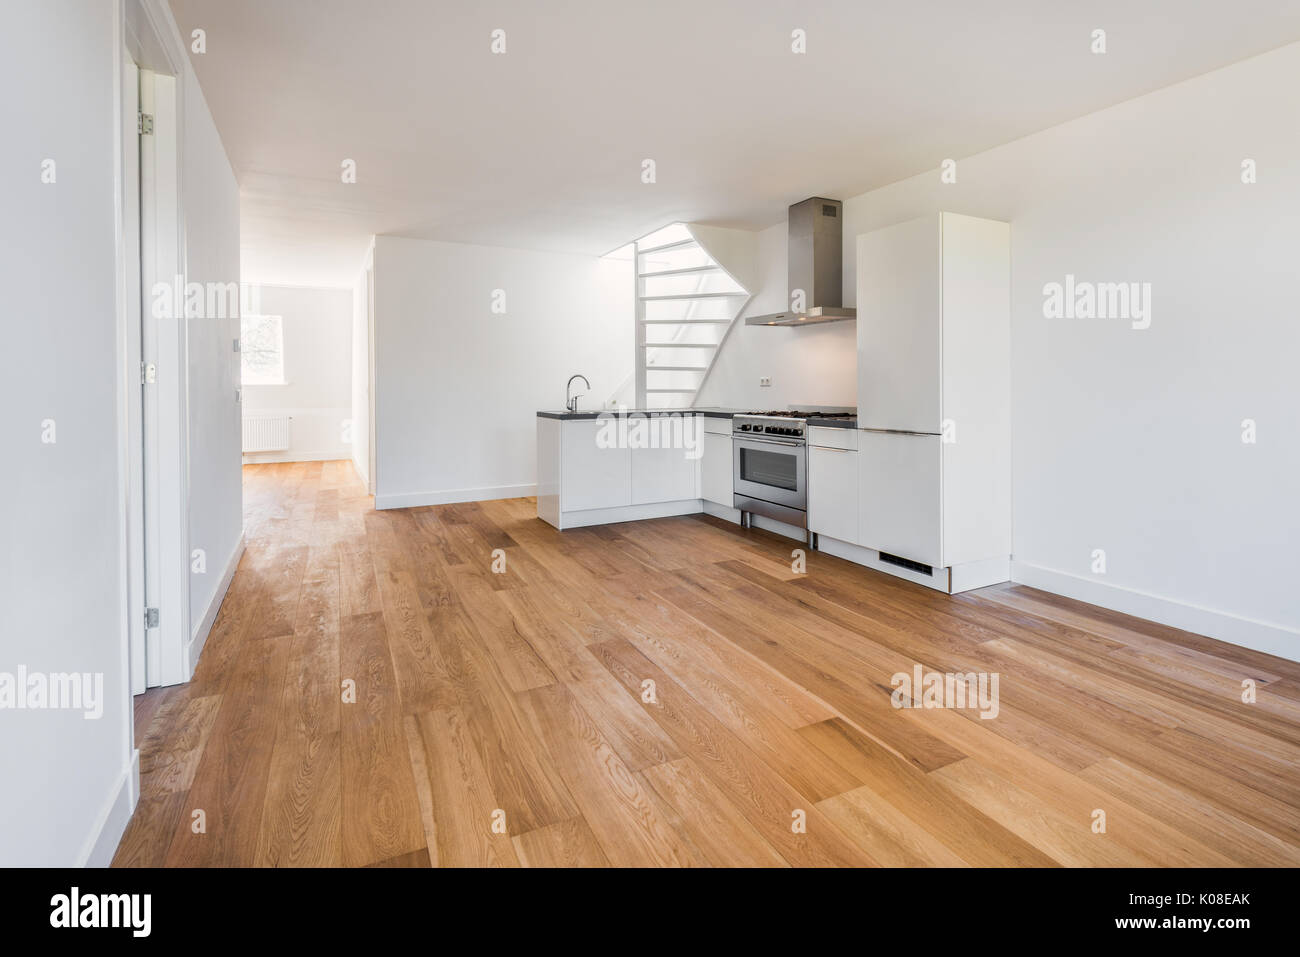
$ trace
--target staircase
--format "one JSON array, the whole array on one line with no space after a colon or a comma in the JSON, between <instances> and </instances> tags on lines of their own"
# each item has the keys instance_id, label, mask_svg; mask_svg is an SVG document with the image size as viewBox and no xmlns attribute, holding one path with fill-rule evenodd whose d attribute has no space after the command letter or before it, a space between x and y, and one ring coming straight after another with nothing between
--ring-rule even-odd
<instances>
[{"instance_id":1,"label":"staircase","mask_svg":"<svg viewBox=\"0 0 1300 957\"><path fill-rule=\"evenodd\" d=\"M638 408L689 408L712 367L719 348L752 295L707 247L710 238L735 232L675 223L649 234L633 244L636 279L636 316L635 403Z\"/></svg>"}]
</instances>

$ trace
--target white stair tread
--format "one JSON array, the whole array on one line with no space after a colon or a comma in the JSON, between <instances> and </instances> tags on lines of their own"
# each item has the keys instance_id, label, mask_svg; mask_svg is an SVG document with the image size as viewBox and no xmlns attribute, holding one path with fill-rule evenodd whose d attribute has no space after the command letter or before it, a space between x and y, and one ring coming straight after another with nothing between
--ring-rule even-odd
<instances>
[{"instance_id":1,"label":"white stair tread","mask_svg":"<svg viewBox=\"0 0 1300 957\"><path fill-rule=\"evenodd\" d=\"M710 272L722 272L721 267L714 265L702 265L689 267L668 269L649 272L642 272L638 274L640 278L646 278L663 277Z\"/></svg>"},{"instance_id":2,"label":"white stair tread","mask_svg":"<svg viewBox=\"0 0 1300 957\"><path fill-rule=\"evenodd\" d=\"M747 297L749 293L742 291L732 291L730 292L704 292L681 294L642 296L638 297L645 302L654 301L687 300Z\"/></svg>"},{"instance_id":3,"label":"white stair tread","mask_svg":"<svg viewBox=\"0 0 1300 957\"><path fill-rule=\"evenodd\" d=\"M694 237L684 239L647 248L637 248L638 255L642 255L674 249L679 249L698 245Z\"/></svg>"}]
</instances>

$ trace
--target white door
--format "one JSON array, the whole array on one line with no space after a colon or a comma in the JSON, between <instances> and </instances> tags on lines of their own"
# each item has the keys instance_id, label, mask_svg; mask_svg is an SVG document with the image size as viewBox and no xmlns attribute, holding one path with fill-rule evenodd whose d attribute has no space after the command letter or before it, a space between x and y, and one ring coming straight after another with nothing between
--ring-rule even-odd
<instances>
[{"instance_id":1,"label":"white door","mask_svg":"<svg viewBox=\"0 0 1300 957\"><path fill-rule=\"evenodd\" d=\"M857 545L859 533L859 454L856 450L825 447L808 446L808 527L815 533Z\"/></svg>"},{"instance_id":2,"label":"white door","mask_svg":"<svg viewBox=\"0 0 1300 957\"><path fill-rule=\"evenodd\" d=\"M706 500L730 508L734 503L732 482L733 476L732 441L730 433L725 435L705 432L703 436L703 456L701 464L701 497Z\"/></svg>"},{"instance_id":3,"label":"white door","mask_svg":"<svg viewBox=\"0 0 1300 957\"><path fill-rule=\"evenodd\" d=\"M631 503L635 505L699 499L699 459L692 456L698 448L698 420L695 416L653 417L644 421L659 439L660 448L636 448L631 451Z\"/></svg>"},{"instance_id":4,"label":"white door","mask_svg":"<svg viewBox=\"0 0 1300 957\"><path fill-rule=\"evenodd\" d=\"M931 433L941 432L941 219L936 215L909 221L859 236L857 242L857 281L858 421L859 428Z\"/></svg>"},{"instance_id":5,"label":"white door","mask_svg":"<svg viewBox=\"0 0 1300 957\"><path fill-rule=\"evenodd\" d=\"M859 431L860 493L860 545L936 567L943 567L941 548L942 510L942 438L936 435Z\"/></svg>"},{"instance_id":6,"label":"white door","mask_svg":"<svg viewBox=\"0 0 1300 957\"><path fill-rule=\"evenodd\" d=\"M602 447L598 441L603 423L595 419L562 421L561 426L561 511L569 511L627 506L631 504L631 450L626 447Z\"/></svg>"}]
</instances>

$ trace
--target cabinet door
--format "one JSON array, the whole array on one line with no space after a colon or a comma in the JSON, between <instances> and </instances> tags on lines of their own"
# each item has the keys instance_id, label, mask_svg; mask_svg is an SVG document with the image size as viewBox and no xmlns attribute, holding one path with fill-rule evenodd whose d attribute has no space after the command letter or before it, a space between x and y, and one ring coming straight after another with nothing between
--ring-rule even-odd
<instances>
[{"instance_id":1,"label":"cabinet door","mask_svg":"<svg viewBox=\"0 0 1300 957\"><path fill-rule=\"evenodd\" d=\"M562 424L561 471L561 503L564 511L626 506L631 504L631 452L628 448L602 447L599 441L604 422L593 420L566 420Z\"/></svg>"},{"instance_id":2,"label":"cabinet door","mask_svg":"<svg viewBox=\"0 0 1300 957\"><path fill-rule=\"evenodd\" d=\"M837 448L808 446L808 522L810 531L853 544L858 543L859 529L859 455L857 451Z\"/></svg>"},{"instance_id":3,"label":"cabinet door","mask_svg":"<svg viewBox=\"0 0 1300 957\"><path fill-rule=\"evenodd\" d=\"M936 435L880 432L859 432L860 476L860 545L937 567L942 567L941 540L942 504L942 438Z\"/></svg>"},{"instance_id":4,"label":"cabinet door","mask_svg":"<svg viewBox=\"0 0 1300 957\"><path fill-rule=\"evenodd\" d=\"M941 432L941 247L940 220L937 215L909 221L857 237L857 278L858 424L861 428L932 433Z\"/></svg>"},{"instance_id":5,"label":"cabinet door","mask_svg":"<svg viewBox=\"0 0 1300 957\"><path fill-rule=\"evenodd\" d=\"M703 437L702 482L702 498L719 505L733 508L733 463L731 434L704 433Z\"/></svg>"},{"instance_id":6,"label":"cabinet door","mask_svg":"<svg viewBox=\"0 0 1300 957\"><path fill-rule=\"evenodd\" d=\"M634 448L631 453L631 501L633 505L699 499L699 433L697 416L681 417L662 417L648 422L655 422L654 434L661 448Z\"/></svg>"}]
</instances>

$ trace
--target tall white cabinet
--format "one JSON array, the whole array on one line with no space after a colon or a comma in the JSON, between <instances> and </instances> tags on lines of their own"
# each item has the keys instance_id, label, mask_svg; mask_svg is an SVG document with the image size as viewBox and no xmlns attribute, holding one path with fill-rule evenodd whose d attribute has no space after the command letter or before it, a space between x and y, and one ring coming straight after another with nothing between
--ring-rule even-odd
<instances>
[{"instance_id":1,"label":"tall white cabinet","mask_svg":"<svg viewBox=\"0 0 1300 957\"><path fill-rule=\"evenodd\" d=\"M912 220L857 237L858 452L859 488L857 545L894 558L950 571L949 591L1007 579L1010 554L1010 230L1006 223L944 212Z\"/></svg>"}]
</instances>

